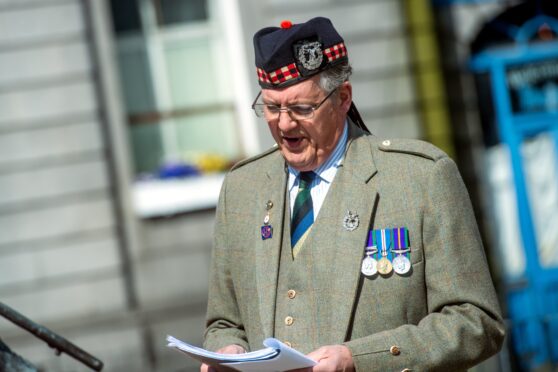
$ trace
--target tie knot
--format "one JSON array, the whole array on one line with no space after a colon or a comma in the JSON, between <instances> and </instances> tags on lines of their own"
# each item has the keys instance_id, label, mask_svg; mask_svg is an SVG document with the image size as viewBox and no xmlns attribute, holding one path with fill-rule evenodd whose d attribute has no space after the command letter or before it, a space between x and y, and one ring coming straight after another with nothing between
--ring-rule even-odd
<instances>
[{"instance_id":1,"label":"tie knot","mask_svg":"<svg viewBox=\"0 0 558 372\"><path fill-rule=\"evenodd\" d=\"M306 189L313 181L316 175L313 171L307 171L305 172L300 172L300 175L299 188L304 189Z\"/></svg>"}]
</instances>

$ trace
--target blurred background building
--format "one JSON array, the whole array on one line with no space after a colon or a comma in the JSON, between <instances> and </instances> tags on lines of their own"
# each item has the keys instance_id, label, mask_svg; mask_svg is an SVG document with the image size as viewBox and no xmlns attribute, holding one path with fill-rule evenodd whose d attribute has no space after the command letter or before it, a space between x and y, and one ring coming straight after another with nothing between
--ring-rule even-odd
<instances>
[{"instance_id":1,"label":"blurred background building","mask_svg":"<svg viewBox=\"0 0 558 372\"><path fill-rule=\"evenodd\" d=\"M259 29L289 19L296 23L320 15L329 17L344 37L353 67L354 99L368 127L378 136L417 138L435 143L456 160L471 194L511 336L500 354L475 369L479 371L551 370L558 366L558 214L557 152L558 130L558 8L554 1L445 0L0 0L0 301L57 332L104 361L106 371L196 371L195 363L164 346L167 333L198 345L202 340L214 210L224 171L235 161L260 152L273 144L265 123L258 121L249 108L258 91L250 37ZM65 355L58 357L46 345L7 321L0 320L0 337L16 352L46 371L81 371L87 368Z\"/></svg>"}]
</instances>

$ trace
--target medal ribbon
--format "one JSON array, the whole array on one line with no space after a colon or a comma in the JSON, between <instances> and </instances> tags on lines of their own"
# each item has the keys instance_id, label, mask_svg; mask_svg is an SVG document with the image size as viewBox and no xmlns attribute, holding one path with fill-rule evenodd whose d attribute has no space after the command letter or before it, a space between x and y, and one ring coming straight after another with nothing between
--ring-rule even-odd
<instances>
[{"instance_id":1,"label":"medal ribbon","mask_svg":"<svg viewBox=\"0 0 558 372\"><path fill-rule=\"evenodd\" d=\"M375 242L375 237L373 231L374 230L370 230L368 236L367 244L366 247L369 248L373 246Z\"/></svg>"},{"instance_id":2,"label":"medal ribbon","mask_svg":"<svg viewBox=\"0 0 558 372\"><path fill-rule=\"evenodd\" d=\"M375 234L375 230L370 230L368 236L367 245L365 251L367 256L371 257L375 259L378 253L378 252L377 240ZM371 254L373 245L377 248L377 251L375 253Z\"/></svg>"},{"instance_id":3,"label":"medal ribbon","mask_svg":"<svg viewBox=\"0 0 558 372\"><path fill-rule=\"evenodd\" d=\"M394 242L394 250L397 251L403 250L406 248L405 239L405 228L401 227L402 228L393 228ZM397 256L398 256L403 254L400 252L395 252Z\"/></svg>"},{"instance_id":4,"label":"medal ribbon","mask_svg":"<svg viewBox=\"0 0 558 372\"><path fill-rule=\"evenodd\" d=\"M389 238L387 238L385 233L385 229L376 229L378 230L374 230L375 236L375 242L377 246L378 252L377 256L378 260L382 258L384 253L384 252L388 253L387 247L389 243Z\"/></svg>"},{"instance_id":5,"label":"medal ribbon","mask_svg":"<svg viewBox=\"0 0 558 372\"><path fill-rule=\"evenodd\" d=\"M382 250L382 256L387 253L386 257L391 260L391 256L389 248L390 248L392 241L392 233L391 229L381 229L380 231Z\"/></svg>"},{"instance_id":6,"label":"medal ribbon","mask_svg":"<svg viewBox=\"0 0 558 372\"><path fill-rule=\"evenodd\" d=\"M401 237L402 239L401 234L400 228L393 228L393 235L394 245L393 249L396 251L401 250ZM396 257L401 255L402 254L398 252L394 252L396 256Z\"/></svg>"},{"instance_id":7,"label":"medal ribbon","mask_svg":"<svg viewBox=\"0 0 558 372\"><path fill-rule=\"evenodd\" d=\"M402 227L398 228L393 228L394 248L395 251L400 250L405 250L409 247L408 234L408 229L405 227ZM405 255L408 259L409 257L409 252L399 253L400 252L395 252L396 256Z\"/></svg>"},{"instance_id":8,"label":"medal ribbon","mask_svg":"<svg viewBox=\"0 0 558 372\"><path fill-rule=\"evenodd\" d=\"M404 244L403 249L405 249L410 248L409 239L408 229L405 227L403 228L402 228L404 236L403 243ZM405 256L410 260L410 250L409 252L405 252Z\"/></svg>"}]
</instances>

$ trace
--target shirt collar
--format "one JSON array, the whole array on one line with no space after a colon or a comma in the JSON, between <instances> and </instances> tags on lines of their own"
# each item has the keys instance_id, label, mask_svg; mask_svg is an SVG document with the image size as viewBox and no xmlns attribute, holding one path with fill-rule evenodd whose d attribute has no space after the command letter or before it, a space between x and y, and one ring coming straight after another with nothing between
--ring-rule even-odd
<instances>
[{"instance_id":1,"label":"shirt collar","mask_svg":"<svg viewBox=\"0 0 558 372\"><path fill-rule=\"evenodd\" d=\"M332 182L339 166L341 165L346 147L348 138L348 123L345 121L343 132L335 148L326 161L314 171L320 179L328 183ZM291 190L294 186L300 172L288 165L289 178L288 179L288 189Z\"/></svg>"}]
</instances>

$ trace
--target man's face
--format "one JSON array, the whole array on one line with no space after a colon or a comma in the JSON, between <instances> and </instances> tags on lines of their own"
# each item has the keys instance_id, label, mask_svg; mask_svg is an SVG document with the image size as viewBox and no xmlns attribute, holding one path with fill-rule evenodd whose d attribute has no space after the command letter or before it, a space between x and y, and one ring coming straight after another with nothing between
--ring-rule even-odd
<instances>
[{"instance_id":1,"label":"man's face","mask_svg":"<svg viewBox=\"0 0 558 372\"><path fill-rule=\"evenodd\" d=\"M334 149L343 131L344 122L351 102L352 92L350 83L346 82L314 112L314 116L309 119L295 120L286 112L281 112L277 119L267 121L272 135L288 164L299 171L310 171L315 169L325 162ZM262 99L265 104L271 104L283 107L298 104L318 105L328 94L318 86L319 75L300 83L278 90L266 89L262 90Z\"/></svg>"}]
</instances>

